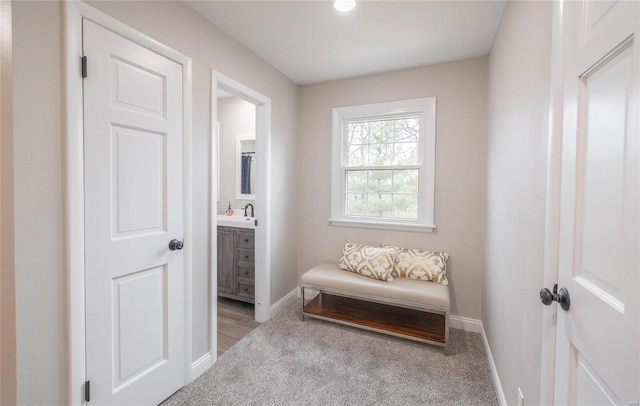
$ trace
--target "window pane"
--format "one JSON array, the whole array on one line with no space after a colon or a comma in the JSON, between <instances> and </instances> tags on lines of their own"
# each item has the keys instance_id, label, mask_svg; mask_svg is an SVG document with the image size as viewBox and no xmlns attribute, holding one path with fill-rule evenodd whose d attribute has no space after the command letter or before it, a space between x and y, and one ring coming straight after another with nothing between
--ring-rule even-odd
<instances>
[{"instance_id":1,"label":"window pane","mask_svg":"<svg viewBox=\"0 0 640 406\"><path fill-rule=\"evenodd\" d=\"M419 170L415 169L409 170L395 170L393 175L394 193L401 193L418 194L418 176Z\"/></svg>"},{"instance_id":2,"label":"window pane","mask_svg":"<svg viewBox=\"0 0 640 406\"><path fill-rule=\"evenodd\" d=\"M370 143L394 143L394 124L393 120L387 120L385 121L380 121L370 122Z\"/></svg>"},{"instance_id":3,"label":"window pane","mask_svg":"<svg viewBox=\"0 0 640 406\"><path fill-rule=\"evenodd\" d=\"M388 166L393 164L393 144L372 144L369 148L369 165L374 166Z\"/></svg>"},{"instance_id":4,"label":"window pane","mask_svg":"<svg viewBox=\"0 0 640 406\"><path fill-rule=\"evenodd\" d=\"M369 123L365 122L353 122L348 124L348 145L361 144L369 144Z\"/></svg>"},{"instance_id":5,"label":"window pane","mask_svg":"<svg viewBox=\"0 0 640 406\"><path fill-rule=\"evenodd\" d=\"M418 195L394 195L394 217L401 219L418 219Z\"/></svg>"},{"instance_id":6,"label":"window pane","mask_svg":"<svg viewBox=\"0 0 640 406\"><path fill-rule=\"evenodd\" d=\"M367 170L348 170L347 173L347 186L346 191L349 193L360 192L364 192L366 193L368 189L367 184Z\"/></svg>"},{"instance_id":7,"label":"window pane","mask_svg":"<svg viewBox=\"0 0 640 406\"><path fill-rule=\"evenodd\" d=\"M405 165L418 165L419 118L413 117L399 119L381 120L366 122L347 122L347 143L348 153L347 166L382 166Z\"/></svg>"},{"instance_id":8,"label":"window pane","mask_svg":"<svg viewBox=\"0 0 640 406\"><path fill-rule=\"evenodd\" d=\"M337 154L332 158L336 166L332 172L332 217L339 222L351 218L357 222L361 221L384 225L380 228L402 229L405 224L422 225L433 222L433 207L434 154L425 150L435 143L435 97L338 108L333 110L332 150Z\"/></svg>"},{"instance_id":9,"label":"window pane","mask_svg":"<svg viewBox=\"0 0 640 406\"><path fill-rule=\"evenodd\" d=\"M418 142L419 128L419 122L417 118L407 118L403 119L395 120L395 142L411 142L416 143Z\"/></svg>"},{"instance_id":10,"label":"window pane","mask_svg":"<svg viewBox=\"0 0 640 406\"><path fill-rule=\"evenodd\" d=\"M348 193L346 196L346 206L345 210L347 216L367 216L367 205L366 194L362 194Z\"/></svg>"},{"instance_id":11,"label":"window pane","mask_svg":"<svg viewBox=\"0 0 640 406\"><path fill-rule=\"evenodd\" d=\"M373 170L369 172L369 193L389 193L393 192L393 170Z\"/></svg>"},{"instance_id":12,"label":"window pane","mask_svg":"<svg viewBox=\"0 0 640 406\"><path fill-rule=\"evenodd\" d=\"M348 152L347 166L352 167L363 166L367 164L367 156L368 146L364 145L356 145L354 146L350 146Z\"/></svg>"},{"instance_id":13,"label":"window pane","mask_svg":"<svg viewBox=\"0 0 640 406\"><path fill-rule=\"evenodd\" d=\"M393 218L393 199L391 194L368 194L368 217L380 217Z\"/></svg>"},{"instance_id":14,"label":"window pane","mask_svg":"<svg viewBox=\"0 0 640 406\"><path fill-rule=\"evenodd\" d=\"M415 143L395 143L395 155L394 164L399 165L414 165L418 164L418 160L417 153L418 146L417 142Z\"/></svg>"}]
</instances>

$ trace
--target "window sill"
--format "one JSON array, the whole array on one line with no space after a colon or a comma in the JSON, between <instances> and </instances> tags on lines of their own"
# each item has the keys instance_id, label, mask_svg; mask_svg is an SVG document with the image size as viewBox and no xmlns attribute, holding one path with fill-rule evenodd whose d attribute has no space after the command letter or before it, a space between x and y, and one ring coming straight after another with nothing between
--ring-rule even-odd
<instances>
[{"instance_id":1,"label":"window sill","mask_svg":"<svg viewBox=\"0 0 640 406\"><path fill-rule=\"evenodd\" d=\"M436 229L436 225L413 224L386 222L379 222L367 220L339 219L329 219L329 223L335 226L348 227L391 230L400 231L419 232L428 233L432 232Z\"/></svg>"}]
</instances>

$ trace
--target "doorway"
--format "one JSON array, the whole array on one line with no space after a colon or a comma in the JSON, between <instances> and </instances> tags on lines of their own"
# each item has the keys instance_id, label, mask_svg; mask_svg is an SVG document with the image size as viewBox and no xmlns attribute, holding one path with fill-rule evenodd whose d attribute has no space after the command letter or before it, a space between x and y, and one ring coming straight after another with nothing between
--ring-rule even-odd
<instances>
[{"instance_id":1,"label":"doorway","mask_svg":"<svg viewBox=\"0 0 640 406\"><path fill-rule=\"evenodd\" d=\"M212 71L212 100L211 231L211 255L210 262L212 267L211 292L212 329L211 333L212 349L225 350L245 333L270 318L270 219L269 215L271 102L269 98L242 84L216 71ZM235 327L236 333L218 340L218 319L229 316L239 321ZM244 115L244 123L232 125L224 122L229 116ZM249 228L236 228L232 220L252 223ZM225 277L229 266L236 274ZM218 295L222 297L220 307L223 313L219 314ZM226 222L219 224L219 215ZM228 218L224 212L231 208Z\"/></svg>"}]
</instances>

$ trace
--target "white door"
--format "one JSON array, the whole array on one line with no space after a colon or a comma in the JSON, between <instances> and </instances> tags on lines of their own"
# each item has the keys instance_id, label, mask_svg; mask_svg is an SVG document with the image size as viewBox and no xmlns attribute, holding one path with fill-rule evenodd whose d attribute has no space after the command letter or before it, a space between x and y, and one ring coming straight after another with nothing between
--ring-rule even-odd
<instances>
[{"instance_id":1,"label":"white door","mask_svg":"<svg viewBox=\"0 0 640 406\"><path fill-rule=\"evenodd\" d=\"M640 227L639 185L639 78L640 13L637 1L583 1L564 1L564 87L562 148L563 152L560 226L559 287L568 288L571 303L568 311L558 310L555 399L557 404L600 405L637 405L640 400L639 272Z\"/></svg>"},{"instance_id":2,"label":"white door","mask_svg":"<svg viewBox=\"0 0 640 406\"><path fill-rule=\"evenodd\" d=\"M183 252L169 249L171 239L181 240L183 231L182 140L182 66L89 21L83 20L83 51L87 58L88 75L84 81L85 240L86 326L86 346L87 378L90 382L90 404L157 404L183 386L185 366Z\"/></svg>"}]
</instances>

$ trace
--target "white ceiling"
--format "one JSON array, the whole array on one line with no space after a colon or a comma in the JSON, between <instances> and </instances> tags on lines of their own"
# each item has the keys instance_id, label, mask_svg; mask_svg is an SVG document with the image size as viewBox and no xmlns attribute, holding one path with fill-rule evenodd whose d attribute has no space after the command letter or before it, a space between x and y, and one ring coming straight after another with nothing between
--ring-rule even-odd
<instances>
[{"instance_id":1,"label":"white ceiling","mask_svg":"<svg viewBox=\"0 0 640 406\"><path fill-rule=\"evenodd\" d=\"M358 1L355 9L346 13L336 12L329 0L283 1L196 1L184 0L186 4L201 14L298 84L307 84L456 60L488 54L504 9L505 0L441 1Z\"/></svg>"}]
</instances>

